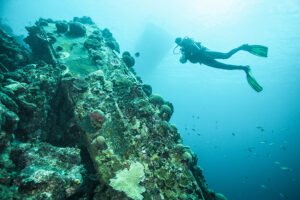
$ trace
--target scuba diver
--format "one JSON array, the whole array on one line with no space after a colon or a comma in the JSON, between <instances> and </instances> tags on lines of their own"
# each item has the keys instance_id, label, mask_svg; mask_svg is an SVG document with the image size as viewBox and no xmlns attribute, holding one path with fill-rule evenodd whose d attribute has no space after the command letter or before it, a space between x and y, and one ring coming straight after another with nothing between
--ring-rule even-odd
<instances>
[{"instance_id":1,"label":"scuba diver","mask_svg":"<svg viewBox=\"0 0 300 200\"><path fill-rule=\"evenodd\" d=\"M241 46L231 50L227 53L224 53L212 51L201 45L201 43L197 42L192 39L187 37L183 38L178 37L174 40L177 45L174 49L175 50L179 45L181 53L180 63L186 63L188 59L192 63L197 63L204 64L208 66L221 69L232 70L245 70L247 80L250 86L257 92L261 92L263 89L258 83L255 79L251 73L250 66L235 65L225 64L217 61L214 59L227 59L231 57L231 56L239 51L243 50L253 54L257 56L267 57L268 53L268 48L264 46L260 45L251 45L245 44Z\"/></svg>"}]
</instances>

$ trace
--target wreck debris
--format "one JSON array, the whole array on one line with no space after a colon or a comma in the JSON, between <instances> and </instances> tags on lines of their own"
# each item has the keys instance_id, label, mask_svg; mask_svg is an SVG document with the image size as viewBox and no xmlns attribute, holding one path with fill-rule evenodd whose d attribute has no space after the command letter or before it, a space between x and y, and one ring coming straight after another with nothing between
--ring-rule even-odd
<instances>
[{"instance_id":1,"label":"wreck debris","mask_svg":"<svg viewBox=\"0 0 300 200\"><path fill-rule=\"evenodd\" d=\"M19 188L13 192L24 198L31 192L41 199L43 194L52 199L64 199L73 195L80 195L86 197L92 195L94 199L188 199L217 200L226 199L222 195L215 193L208 188L204 179L201 168L197 164L197 158L190 148L183 146L181 138L176 127L168 122L174 111L173 105L158 95L153 95L151 86L143 83L140 78L137 78L133 69L134 59L127 51L119 56L120 48L109 29L99 29L89 17L75 18L70 22L65 22L40 19L35 26L27 28L29 34L26 41L31 47L34 59L38 63L25 66L11 73L7 72L1 73L0 106L0 153L11 155L1 171L9 177L10 181L4 183L5 190L12 191L8 182L12 182ZM12 176L7 169L14 165L18 167L13 170L19 174L25 173L25 177ZM29 162L36 163L36 171L27 174L23 170L31 167ZM93 182L92 193L89 189L80 193L88 182ZM55 155L49 155L47 160L43 158L49 150ZM93 174L98 174L94 182L89 179ZM47 169L47 161L52 168L52 171ZM62 188L54 187L65 182ZM55 173L56 170L65 172L63 174ZM79 147L85 154L79 154ZM18 153L25 156L17 158ZM40 183L44 183L45 187L41 188ZM29 159L29 154L34 156ZM60 152L66 152L65 156Z\"/></svg>"}]
</instances>

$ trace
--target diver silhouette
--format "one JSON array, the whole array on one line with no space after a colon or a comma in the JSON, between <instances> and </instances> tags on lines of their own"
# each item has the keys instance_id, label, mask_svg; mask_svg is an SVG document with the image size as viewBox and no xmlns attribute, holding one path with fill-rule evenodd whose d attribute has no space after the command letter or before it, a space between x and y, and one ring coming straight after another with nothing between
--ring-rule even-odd
<instances>
[{"instance_id":1,"label":"diver silhouette","mask_svg":"<svg viewBox=\"0 0 300 200\"><path fill-rule=\"evenodd\" d=\"M208 66L221 69L232 70L245 70L247 80L250 86L257 92L261 92L263 89L258 83L255 79L251 73L250 66L246 65L245 66L241 65L235 65L225 64L217 61L214 59L227 59L239 51L243 50L253 54L257 56L267 57L268 52L268 48L264 46L260 45L251 45L245 44L233 49L226 53L211 51L205 47L199 42L197 42L190 38L187 37L183 38L179 37L174 40L177 45L175 48L179 46L181 53L180 63L186 63L188 59L192 63L197 63L204 64Z\"/></svg>"}]
</instances>

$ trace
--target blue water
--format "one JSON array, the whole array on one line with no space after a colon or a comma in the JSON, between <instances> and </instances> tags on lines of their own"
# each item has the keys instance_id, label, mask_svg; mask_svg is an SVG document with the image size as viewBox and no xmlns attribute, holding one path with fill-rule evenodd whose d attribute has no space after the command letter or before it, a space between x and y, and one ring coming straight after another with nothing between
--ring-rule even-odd
<instances>
[{"instance_id":1,"label":"blue water","mask_svg":"<svg viewBox=\"0 0 300 200\"><path fill-rule=\"evenodd\" d=\"M300 55L300 0L253 0L249 1L239 0L166 0L162 2L150 0L122 0L116 1L92 0L84 1L74 0L56 1L2 0L0 6L0 16L9 23L17 34L25 34L24 25L32 25L38 17L69 20L76 16L88 15L101 27L108 27L120 44L122 51L140 52L141 56L137 58L135 69L145 82L152 85L154 92L160 94L175 105L175 112L171 120L179 129L185 144L189 146L198 154L199 164L204 170L204 174L210 187L233 200L274 200L285 199L296 200L300 199L300 156L299 151L300 135ZM179 36L191 36L212 50L227 51L244 43L265 45L269 47L269 58L260 58L242 51L224 62L242 65L250 65L257 80L264 88L264 92L256 93L247 84L244 72L220 70L201 65L187 63L183 65L179 63L179 55L173 55L174 39Z\"/></svg>"}]
</instances>

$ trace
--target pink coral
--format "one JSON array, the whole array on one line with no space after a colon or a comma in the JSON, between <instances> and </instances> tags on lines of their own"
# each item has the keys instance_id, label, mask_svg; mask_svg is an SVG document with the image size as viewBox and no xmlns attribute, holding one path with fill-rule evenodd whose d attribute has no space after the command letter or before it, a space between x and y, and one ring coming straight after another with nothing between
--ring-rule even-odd
<instances>
[{"instance_id":1,"label":"pink coral","mask_svg":"<svg viewBox=\"0 0 300 200\"><path fill-rule=\"evenodd\" d=\"M105 117L104 113L98 110L92 112L90 112L89 115L90 120L92 125L97 128L100 128L104 122L105 121Z\"/></svg>"}]
</instances>

